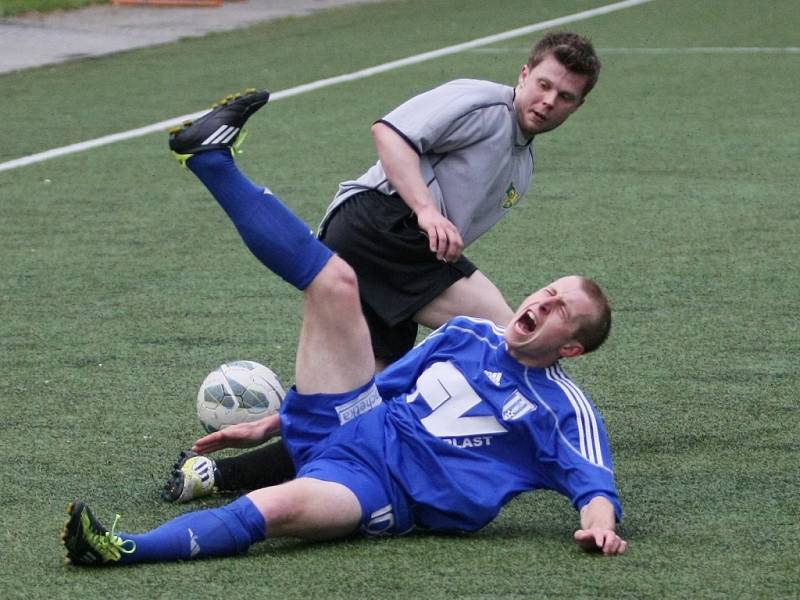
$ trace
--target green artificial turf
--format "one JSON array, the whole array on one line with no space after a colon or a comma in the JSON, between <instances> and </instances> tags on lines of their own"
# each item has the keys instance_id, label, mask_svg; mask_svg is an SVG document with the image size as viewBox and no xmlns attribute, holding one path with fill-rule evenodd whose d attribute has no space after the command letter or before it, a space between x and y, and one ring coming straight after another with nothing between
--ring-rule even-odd
<instances>
[{"instance_id":1,"label":"green artificial turf","mask_svg":"<svg viewBox=\"0 0 800 600\"><path fill-rule=\"evenodd\" d=\"M612 559L581 553L570 539L577 515L563 498L544 492L520 496L488 528L473 536L427 536L310 545L299 541L267 541L240 558L106 570L66 568L58 535L68 501L84 497L107 523L119 512L125 530L146 530L186 509L161 503L157 493L176 455L201 433L194 411L195 390L209 370L230 359L254 359L269 365L287 386L291 381L302 296L260 267L201 184L169 158L165 134L154 134L0 173L0 367L4 407L0 430L0 590L9 598L287 597L334 598L797 598L800 580L795 551L798 534L798 408L800 209L797 193L798 14L794 2L660 0L569 26L592 37L605 63L600 82L583 107L560 130L536 140L536 178L528 197L467 253L514 303L560 275L579 271L603 283L615 306L614 331L606 349L565 366L595 399L609 428L626 517L620 529L631 545L628 555ZM195 112L225 93L252 85L283 89L601 5L588 0L478 1L391 2L345 8L168 45L0 75L0 162ZM535 34L277 101L254 117L239 163L250 176L274 190L311 225L316 225L340 180L358 175L374 161L368 127L400 100L456 76L514 82Z\"/></svg>"},{"instance_id":2,"label":"green artificial turf","mask_svg":"<svg viewBox=\"0 0 800 600\"><path fill-rule=\"evenodd\" d=\"M107 4L109 0L0 0L0 17L16 16L22 14L33 12L50 12L58 10L68 10L85 7L94 4Z\"/></svg>"}]
</instances>

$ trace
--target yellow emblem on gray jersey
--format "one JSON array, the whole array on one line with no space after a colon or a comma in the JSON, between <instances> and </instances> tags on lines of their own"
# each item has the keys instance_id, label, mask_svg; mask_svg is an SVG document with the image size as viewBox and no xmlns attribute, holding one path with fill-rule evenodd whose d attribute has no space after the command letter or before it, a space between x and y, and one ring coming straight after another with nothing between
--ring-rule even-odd
<instances>
[{"instance_id":1,"label":"yellow emblem on gray jersey","mask_svg":"<svg viewBox=\"0 0 800 600\"><path fill-rule=\"evenodd\" d=\"M512 181L507 189L505 195L502 207L508 209L512 207L521 199L521 195L517 192Z\"/></svg>"}]
</instances>

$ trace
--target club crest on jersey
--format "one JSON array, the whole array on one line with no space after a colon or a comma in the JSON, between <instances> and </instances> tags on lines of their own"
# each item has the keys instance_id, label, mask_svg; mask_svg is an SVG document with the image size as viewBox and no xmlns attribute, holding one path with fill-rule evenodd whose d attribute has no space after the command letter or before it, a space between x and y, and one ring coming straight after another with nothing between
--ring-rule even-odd
<instances>
[{"instance_id":1,"label":"club crest on jersey","mask_svg":"<svg viewBox=\"0 0 800 600\"><path fill-rule=\"evenodd\" d=\"M525 397L517 390L505 403L502 410L502 418L507 421L517 420L527 414L536 410L537 406Z\"/></svg>"},{"instance_id":2,"label":"club crest on jersey","mask_svg":"<svg viewBox=\"0 0 800 600\"><path fill-rule=\"evenodd\" d=\"M507 188L502 206L503 208L507 209L511 208L521 199L521 195L517 192L512 181Z\"/></svg>"}]
</instances>

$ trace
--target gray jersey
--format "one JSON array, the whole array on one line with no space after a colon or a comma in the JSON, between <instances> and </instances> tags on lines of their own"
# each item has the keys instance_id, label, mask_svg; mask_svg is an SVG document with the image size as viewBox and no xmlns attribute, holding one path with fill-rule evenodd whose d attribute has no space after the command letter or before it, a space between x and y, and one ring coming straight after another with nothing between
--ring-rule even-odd
<instances>
[{"instance_id":1,"label":"gray jersey","mask_svg":"<svg viewBox=\"0 0 800 600\"><path fill-rule=\"evenodd\" d=\"M531 140L526 139L519 127L513 104L514 88L487 81L460 79L413 97L380 120L396 131L419 153L423 176L439 209L458 229L466 245L470 244L494 225L527 192L533 173L533 153ZM379 161L357 180L343 182L326 213L322 227L335 208L351 196L366 189L375 189L386 194L393 194L397 191L388 181L382 165Z\"/></svg>"}]
</instances>

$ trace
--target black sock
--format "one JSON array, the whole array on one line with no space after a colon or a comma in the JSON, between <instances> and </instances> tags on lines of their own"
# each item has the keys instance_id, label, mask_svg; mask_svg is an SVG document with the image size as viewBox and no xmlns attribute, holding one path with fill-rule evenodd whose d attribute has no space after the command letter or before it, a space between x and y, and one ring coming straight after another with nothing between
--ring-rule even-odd
<instances>
[{"instance_id":1,"label":"black sock","mask_svg":"<svg viewBox=\"0 0 800 600\"><path fill-rule=\"evenodd\" d=\"M215 479L215 484L220 491L250 491L282 483L294 478L296 473L294 465L281 439L258 448L233 457L215 460L218 475Z\"/></svg>"}]
</instances>

